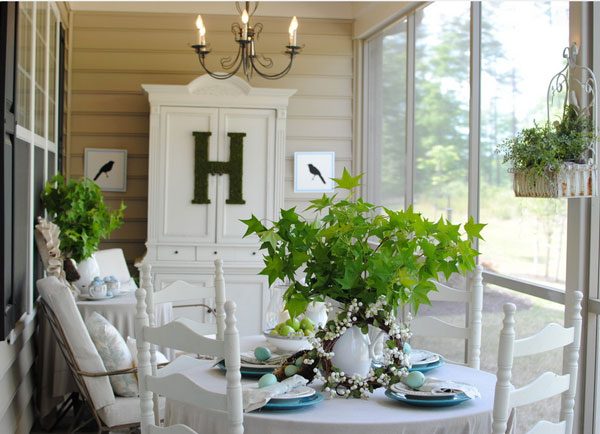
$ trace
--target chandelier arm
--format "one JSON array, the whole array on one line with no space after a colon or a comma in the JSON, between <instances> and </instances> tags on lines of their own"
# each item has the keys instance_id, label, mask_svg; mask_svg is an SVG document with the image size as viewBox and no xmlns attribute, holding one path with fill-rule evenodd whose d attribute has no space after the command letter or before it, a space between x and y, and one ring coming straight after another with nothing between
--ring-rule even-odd
<instances>
[{"instance_id":1,"label":"chandelier arm","mask_svg":"<svg viewBox=\"0 0 600 434\"><path fill-rule=\"evenodd\" d=\"M206 66L204 60L204 56L200 55L199 56L199 61L202 67L208 75L212 77L213 78L222 80L227 79L235 75L238 71L240 67L241 63L239 63L235 69L228 73L216 73L209 70Z\"/></svg>"},{"instance_id":2,"label":"chandelier arm","mask_svg":"<svg viewBox=\"0 0 600 434\"><path fill-rule=\"evenodd\" d=\"M254 58L250 58L252 66L254 70L257 74L263 78L267 79L272 80L278 79L286 75L291 69L293 62L294 55L290 55L290 60L288 65L281 71L275 74L267 74L263 72L261 72L255 64L254 62Z\"/></svg>"},{"instance_id":3,"label":"chandelier arm","mask_svg":"<svg viewBox=\"0 0 600 434\"><path fill-rule=\"evenodd\" d=\"M263 68L269 69L273 66L273 62L271 58L266 57L263 55L258 55L256 56L255 57L255 61L259 63Z\"/></svg>"},{"instance_id":4,"label":"chandelier arm","mask_svg":"<svg viewBox=\"0 0 600 434\"><path fill-rule=\"evenodd\" d=\"M240 58L242 51L242 47L241 43L237 53L237 54L234 60L232 61L230 56L223 58L220 59L220 63L222 68L228 70L235 66L238 62ZM235 70L239 69L239 65L238 66Z\"/></svg>"}]
</instances>

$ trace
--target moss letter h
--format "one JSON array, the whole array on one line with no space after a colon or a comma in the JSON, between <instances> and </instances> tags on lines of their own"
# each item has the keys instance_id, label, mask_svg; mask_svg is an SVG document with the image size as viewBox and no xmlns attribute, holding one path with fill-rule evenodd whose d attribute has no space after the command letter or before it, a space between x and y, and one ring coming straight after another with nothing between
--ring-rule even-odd
<instances>
[{"instance_id":1,"label":"moss letter h","mask_svg":"<svg viewBox=\"0 0 600 434\"><path fill-rule=\"evenodd\" d=\"M230 140L230 160L225 162L219 161L208 161L208 153L210 132L193 132L195 140L195 173L194 196L192 203L197 204L207 204L211 203L208 197L208 180L209 175L216 175L229 174L229 194L226 204L245 204L243 197L243 183L242 179L243 171L243 140L246 135L245 133L227 133Z\"/></svg>"}]
</instances>

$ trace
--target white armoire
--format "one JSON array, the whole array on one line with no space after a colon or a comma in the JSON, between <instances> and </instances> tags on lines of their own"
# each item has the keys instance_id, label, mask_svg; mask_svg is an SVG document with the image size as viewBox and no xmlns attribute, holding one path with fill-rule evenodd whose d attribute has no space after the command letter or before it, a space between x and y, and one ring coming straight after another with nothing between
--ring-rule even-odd
<instances>
[{"instance_id":1,"label":"white armoire","mask_svg":"<svg viewBox=\"0 0 600 434\"><path fill-rule=\"evenodd\" d=\"M243 238L246 227L240 220L249 218L253 214L262 219L274 220L283 206L284 191L286 118L288 102L296 90L255 88L236 76L221 81L204 75L185 85L143 85L150 102L150 126L147 252L144 260L152 265L156 290L178 279L201 285L212 285L214 259L224 260L226 295L237 303L239 328L242 334L256 334L262 331L269 294L267 279L257 274L264 266L257 236ZM241 181L243 203L228 204L230 177L227 173L206 176L204 166L198 166L198 142L195 133L205 136L204 147L208 146L208 161L230 161L231 133L243 133L243 157ZM198 177L208 176L208 185L204 184L205 197L211 203L198 203Z\"/></svg>"}]
</instances>

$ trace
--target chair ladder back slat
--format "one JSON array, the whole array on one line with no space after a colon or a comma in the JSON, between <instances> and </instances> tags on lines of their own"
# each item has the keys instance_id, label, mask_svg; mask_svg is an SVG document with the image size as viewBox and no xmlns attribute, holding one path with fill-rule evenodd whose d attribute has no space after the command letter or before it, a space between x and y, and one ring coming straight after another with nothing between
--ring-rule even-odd
<instances>
[{"instance_id":1,"label":"chair ladder back slat","mask_svg":"<svg viewBox=\"0 0 600 434\"><path fill-rule=\"evenodd\" d=\"M155 304L170 302L175 303L181 303L213 298L215 294L215 288L208 286L193 285L181 280L178 280L153 293L154 303Z\"/></svg>"},{"instance_id":2,"label":"chair ladder back slat","mask_svg":"<svg viewBox=\"0 0 600 434\"><path fill-rule=\"evenodd\" d=\"M497 380L495 390L495 395L493 409L493 413L492 434L506 434L506 430L510 411L509 400L510 400L513 353L515 333L514 325L515 304L508 303L503 306L504 314L503 327L501 331L498 352L498 361Z\"/></svg>"},{"instance_id":3,"label":"chair ladder back slat","mask_svg":"<svg viewBox=\"0 0 600 434\"><path fill-rule=\"evenodd\" d=\"M425 316L421 317L415 317L412 321L410 326L412 334L415 335L429 337L440 337L462 339L467 339L469 336L469 332L467 328L452 325L436 317L430 316Z\"/></svg>"},{"instance_id":4,"label":"chair ladder back slat","mask_svg":"<svg viewBox=\"0 0 600 434\"><path fill-rule=\"evenodd\" d=\"M565 328L555 323L550 323L544 327L541 331L531 336L521 339L515 341L514 346L514 357L522 357L542 353L564 347L573 342L574 338L574 328Z\"/></svg>"},{"instance_id":5,"label":"chair ladder back slat","mask_svg":"<svg viewBox=\"0 0 600 434\"><path fill-rule=\"evenodd\" d=\"M459 302L468 303L470 299L470 295L468 291L456 289L439 282L433 281L438 291L433 291L428 294L430 300L433 301Z\"/></svg>"},{"instance_id":6,"label":"chair ladder back slat","mask_svg":"<svg viewBox=\"0 0 600 434\"><path fill-rule=\"evenodd\" d=\"M223 342L208 338L202 335L206 328L201 324L185 318L179 318L163 326L157 327L145 327L143 333L144 340L152 344L162 346L169 347L191 353L209 355L220 358L224 357Z\"/></svg>"},{"instance_id":7,"label":"chair ladder back slat","mask_svg":"<svg viewBox=\"0 0 600 434\"><path fill-rule=\"evenodd\" d=\"M227 411L227 400L225 394L210 391L203 388L182 374L176 373L170 375L157 377L151 376L146 377L146 388L159 395L167 397L174 400L195 406L212 410Z\"/></svg>"},{"instance_id":8,"label":"chair ladder back slat","mask_svg":"<svg viewBox=\"0 0 600 434\"><path fill-rule=\"evenodd\" d=\"M581 341L582 318L581 313L581 306L583 295L581 291L574 291L566 297L568 301L565 307L565 326L574 328L574 338L572 343L564 348L563 353L563 372L570 374L570 380L569 389L562 395L561 402L561 410L560 419L566 422L565 434L571 434L573 431L573 426L575 399L578 379L579 356Z\"/></svg>"},{"instance_id":9,"label":"chair ladder back slat","mask_svg":"<svg viewBox=\"0 0 600 434\"><path fill-rule=\"evenodd\" d=\"M512 391L510 397L510 407L518 407L537 402L562 393L568 389L570 378L569 374L561 375L551 372L545 372L533 381L522 387Z\"/></svg>"}]
</instances>

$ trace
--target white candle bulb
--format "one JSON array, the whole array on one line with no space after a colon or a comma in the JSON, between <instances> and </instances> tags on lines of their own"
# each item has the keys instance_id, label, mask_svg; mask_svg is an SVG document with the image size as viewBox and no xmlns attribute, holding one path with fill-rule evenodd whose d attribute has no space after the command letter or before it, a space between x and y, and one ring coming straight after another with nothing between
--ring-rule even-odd
<instances>
[{"instance_id":1,"label":"white candle bulb","mask_svg":"<svg viewBox=\"0 0 600 434\"><path fill-rule=\"evenodd\" d=\"M241 19L243 24L242 35L242 39L245 40L247 39L248 33L248 28L249 16L246 10L244 8Z\"/></svg>"},{"instance_id":2,"label":"white candle bulb","mask_svg":"<svg viewBox=\"0 0 600 434\"><path fill-rule=\"evenodd\" d=\"M289 43L292 47L297 45L297 35L298 21L296 17L297 16L294 16L291 21L289 28Z\"/></svg>"},{"instance_id":3,"label":"white candle bulb","mask_svg":"<svg viewBox=\"0 0 600 434\"><path fill-rule=\"evenodd\" d=\"M196 22L196 26L198 30L198 44L201 45L205 45L205 37L206 31L201 15L198 15L197 18Z\"/></svg>"}]
</instances>

